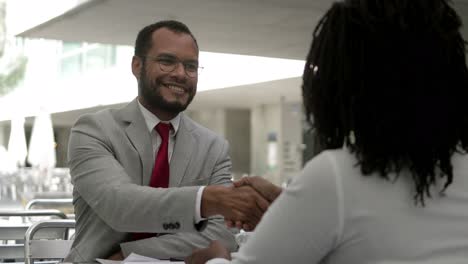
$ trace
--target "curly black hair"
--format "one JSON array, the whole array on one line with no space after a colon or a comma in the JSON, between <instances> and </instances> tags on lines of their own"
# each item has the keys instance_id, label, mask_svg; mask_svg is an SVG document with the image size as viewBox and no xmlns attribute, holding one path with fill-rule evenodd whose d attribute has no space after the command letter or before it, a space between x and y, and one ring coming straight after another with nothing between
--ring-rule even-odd
<instances>
[{"instance_id":1,"label":"curly black hair","mask_svg":"<svg viewBox=\"0 0 468 264\"><path fill-rule=\"evenodd\" d=\"M414 203L424 205L425 197L431 197L430 187L440 178L445 178L444 191L453 181L451 158L455 152L466 153L468 149L468 74L465 57L465 42L460 32L461 20L448 0L345 0L334 4L320 20L313 33L313 39L304 69L302 91L307 119L316 130L318 143L326 149L342 148L345 144L357 158L362 174L367 175L375 172L385 179L389 179L388 174L406 170L411 173L415 188Z\"/></svg>"}]
</instances>

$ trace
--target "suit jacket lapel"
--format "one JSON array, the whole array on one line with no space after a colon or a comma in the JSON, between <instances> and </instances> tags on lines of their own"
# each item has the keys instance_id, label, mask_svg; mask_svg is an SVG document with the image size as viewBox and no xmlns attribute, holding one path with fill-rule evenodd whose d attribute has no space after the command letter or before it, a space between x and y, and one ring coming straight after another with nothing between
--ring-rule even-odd
<instances>
[{"instance_id":1,"label":"suit jacket lapel","mask_svg":"<svg viewBox=\"0 0 468 264\"><path fill-rule=\"evenodd\" d=\"M142 113L141 113L136 99L135 99L122 109L122 114L123 120L129 123L125 130L128 138L132 144L139 154L143 173L141 180L141 185L148 185L151 177L151 173L154 161L153 158L152 147L150 135L143 117Z\"/></svg>"},{"instance_id":2,"label":"suit jacket lapel","mask_svg":"<svg viewBox=\"0 0 468 264\"><path fill-rule=\"evenodd\" d=\"M195 143L195 140L192 134L191 130L193 129L191 125L183 113L181 113L181 121L179 129L176 135L175 145L170 163L170 178L169 185L170 187L179 186L183 179L185 175Z\"/></svg>"}]
</instances>

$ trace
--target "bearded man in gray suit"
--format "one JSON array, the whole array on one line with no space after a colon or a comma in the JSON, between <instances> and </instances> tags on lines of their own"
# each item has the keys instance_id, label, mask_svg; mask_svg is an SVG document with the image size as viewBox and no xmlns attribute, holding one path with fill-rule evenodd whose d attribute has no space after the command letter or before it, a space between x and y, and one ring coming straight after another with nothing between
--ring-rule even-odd
<instances>
[{"instance_id":1,"label":"bearded man in gray suit","mask_svg":"<svg viewBox=\"0 0 468 264\"><path fill-rule=\"evenodd\" d=\"M76 217L76 235L71 251L66 260L75 262L92 261L97 258L121 259L133 252L138 254L159 258L182 258L190 254L194 248L208 246L211 240L220 240L232 251L237 248L233 235L226 227L222 215L231 221L242 223L248 228L253 228L269 205L267 201L253 189L247 186L237 188L231 187L231 163L228 153L228 143L216 134L196 123L182 113L195 96L198 78L198 45L193 35L185 25L176 21L162 21L143 28L137 36L132 64L132 71L138 82L138 97L121 109L109 109L80 117L71 132L69 147L69 158L70 172L74 186L73 194ZM166 185L150 185L158 166L162 166L168 175ZM161 122L169 129L169 136L165 139L154 128ZM164 153L164 159L159 158L159 152Z\"/></svg>"}]
</instances>

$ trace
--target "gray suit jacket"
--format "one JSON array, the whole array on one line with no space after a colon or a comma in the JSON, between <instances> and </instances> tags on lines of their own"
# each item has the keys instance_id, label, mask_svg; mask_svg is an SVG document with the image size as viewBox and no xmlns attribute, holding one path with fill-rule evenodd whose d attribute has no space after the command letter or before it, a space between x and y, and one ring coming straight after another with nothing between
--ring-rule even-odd
<instances>
[{"instance_id":1,"label":"gray suit jacket","mask_svg":"<svg viewBox=\"0 0 468 264\"><path fill-rule=\"evenodd\" d=\"M136 99L123 108L104 110L97 113L82 116L72 129L69 144L69 158L70 172L74 186L73 197L77 224L75 240L66 261L91 261L97 258L106 258L120 249L127 255L132 252L158 258L181 257L189 255L194 248L208 246L210 240L216 239L221 240L233 250L237 247L233 235L224 225L224 221L221 217L213 218L196 225L194 223L195 215L196 195L200 185L218 184L231 185L230 175L231 163L228 153L228 145L226 141L209 130L197 124L182 113L180 126L176 136L174 149L170 163L170 188L152 188L148 186L154 161L151 138ZM130 232L170 233L165 235L132 242Z\"/></svg>"}]
</instances>

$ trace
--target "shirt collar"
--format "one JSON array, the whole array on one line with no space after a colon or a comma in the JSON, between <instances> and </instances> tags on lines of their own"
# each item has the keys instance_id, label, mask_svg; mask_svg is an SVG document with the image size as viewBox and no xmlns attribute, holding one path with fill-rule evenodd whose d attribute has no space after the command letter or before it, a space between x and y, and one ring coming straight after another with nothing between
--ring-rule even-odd
<instances>
[{"instance_id":1,"label":"shirt collar","mask_svg":"<svg viewBox=\"0 0 468 264\"><path fill-rule=\"evenodd\" d=\"M157 124L161 122L161 120L155 115L147 109L137 100L139 108L143 115L145 122L150 133L152 132ZM181 120L180 112L177 116L167 122L163 122L166 123L170 123L172 126L174 132L174 136L177 132L180 124L180 118Z\"/></svg>"}]
</instances>

